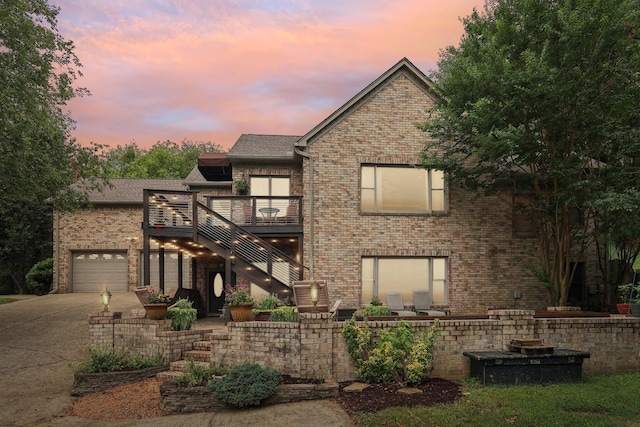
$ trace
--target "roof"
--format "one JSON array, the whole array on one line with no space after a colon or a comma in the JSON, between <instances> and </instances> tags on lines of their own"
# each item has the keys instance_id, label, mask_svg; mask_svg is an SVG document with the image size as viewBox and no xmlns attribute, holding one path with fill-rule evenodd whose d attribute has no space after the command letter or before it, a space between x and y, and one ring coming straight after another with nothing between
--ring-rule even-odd
<instances>
[{"instance_id":1,"label":"roof","mask_svg":"<svg viewBox=\"0 0 640 427\"><path fill-rule=\"evenodd\" d=\"M183 179L145 179L123 178L112 178L108 180L112 186L107 186L101 191L94 190L89 192L89 201L94 204L130 204L143 205L143 189L158 189L174 191L184 191L188 189L183 183Z\"/></svg>"},{"instance_id":2,"label":"roof","mask_svg":"<svg viewBox=\"0 0 640 427\"><path fill-rule=\"evenodd\" d=\"M249 160L256 161L265 160L269 161L280 160L294 160L295 156L294 145L301 136L281 135L269 135L247 134L242 134L227 154L227 158L231 160Z\"/></svg>"},{"instance_id":3,"label":"roof","mask_svg":"<svg viewBox=\"0 0 640 427\"><path fill-rule=\"evenodd\" d=\"M369 99L371 95L375 93L385 86L399 75L403 74L413 81L426 93L430 96L437 98L437 96L432 89L433 82L405 57L358 93L346 103L338 109L296 142L296 147L305 147L313 142L320 135L326 130L332 127L341 121L353 111Z\"/></svg>"}]
</instances>

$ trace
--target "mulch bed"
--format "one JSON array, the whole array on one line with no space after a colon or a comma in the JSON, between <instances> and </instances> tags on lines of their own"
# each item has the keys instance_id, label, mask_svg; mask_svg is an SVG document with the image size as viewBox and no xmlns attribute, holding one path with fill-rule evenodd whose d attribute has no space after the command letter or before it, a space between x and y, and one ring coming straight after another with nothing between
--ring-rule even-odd
<instances>
[{"instance_id":1,"label":"mulch bed","mask_svg":"<svg viewBox=\"0 0 640 427\"><path fill-rule=\"evenodd\" d=\"M350 416L360 412L373 413L387 408L400 406L404 407L427 406L454 402L462 396L460 384L454 382L436 378L432 378L420 385L413 387L422 390L422 393L414 394L402 394L397 392L401 387L396 384L372 384L361 392L347 393L343 389L354 382L346 382L340 383L339 396L335 399Z\"/></svg>"}]
</instances>

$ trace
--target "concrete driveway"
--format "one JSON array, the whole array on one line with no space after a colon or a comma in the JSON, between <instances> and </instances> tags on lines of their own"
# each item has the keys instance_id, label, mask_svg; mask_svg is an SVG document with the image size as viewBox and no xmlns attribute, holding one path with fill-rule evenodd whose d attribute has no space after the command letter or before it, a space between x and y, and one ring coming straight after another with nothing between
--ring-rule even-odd
<instances>
[{"instance_id":1,"label":"concrete driveway","mask_svg":"<svg viewBox=\"0 0 640 427\"><path fill-rule=\"evenodd\" d=\"M75 294L58 294L27 298L16 302L0 305L0 426L143 426L163 427L167 426L207 426L248 425L258 423L264 426L331 426L340 427L352 425L349 418L336 403L329 401L311 401L260 408L253 410L183 415L141 420L113 421L93 421L64 416L64 412L74 402L70 394L73 384L73 372L69 365L88 358L85 348L88 344L88 315L102 310L99 295L95 293L79 293ZM141 308L134 293L114 293L109 307L111 311L121 311L126 317L131 309Z\"/></svg>"}]
</instances>

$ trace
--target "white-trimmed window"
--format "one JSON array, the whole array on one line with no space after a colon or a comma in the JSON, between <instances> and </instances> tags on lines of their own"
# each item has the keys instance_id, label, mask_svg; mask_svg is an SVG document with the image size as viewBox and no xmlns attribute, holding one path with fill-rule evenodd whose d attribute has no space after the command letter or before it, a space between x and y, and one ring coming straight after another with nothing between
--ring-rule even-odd
<instances>
[{"instance_id":1,"label":"white-trimmed window","mask_svg":"<svg viewBox=\"0 0 640 427\"><path fill-rule=\"evenodd\" d=\"M413 298L413 290L429 290L431 297L431 303L436 305L447 304L447 257L362 257L361 261L362 289L362 304L368 304L375 296L382 301L386 301L386 292L402 292L404 302L411 302Z\"/></svg>"},{"instance_id":2,"label":"white-trimmed window","mask_svg":"<svg viewBox=\"0 0 640 427\"><path fill-rule=\"evenodd\" d=\"M446 211L444 176L443 171L429 170L407 166L367 165L361 165L361 212L395 213L399 212L418 213L441 212Z\"/></svg>"}]
</instances>

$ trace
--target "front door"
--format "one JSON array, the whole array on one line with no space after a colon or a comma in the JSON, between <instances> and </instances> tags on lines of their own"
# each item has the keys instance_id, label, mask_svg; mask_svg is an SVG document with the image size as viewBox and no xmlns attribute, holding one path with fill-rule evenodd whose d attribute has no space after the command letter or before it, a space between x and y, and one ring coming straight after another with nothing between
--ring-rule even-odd
<instances>
[{"instance_id":1,"label":"front door","mask_svg":"<svg viewBox=\"0 0 640 427\"><path fill-rule=\"evenodd\" d=\"M217 316L221 315L225 299L224 282L224 271L214 270L209 270L207 274L207 279L208 311L208 315L213 316Z\"/></svg>"}]
</instances>

